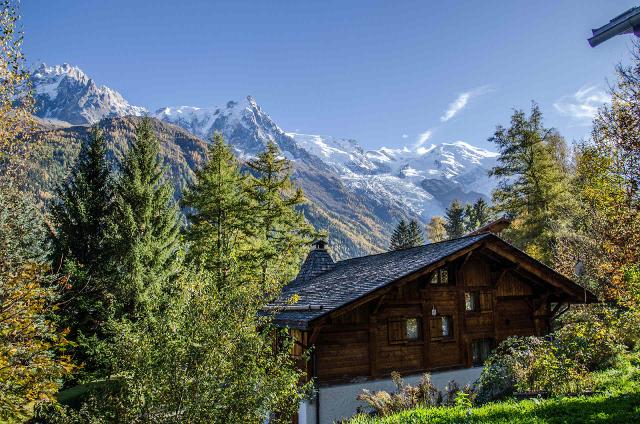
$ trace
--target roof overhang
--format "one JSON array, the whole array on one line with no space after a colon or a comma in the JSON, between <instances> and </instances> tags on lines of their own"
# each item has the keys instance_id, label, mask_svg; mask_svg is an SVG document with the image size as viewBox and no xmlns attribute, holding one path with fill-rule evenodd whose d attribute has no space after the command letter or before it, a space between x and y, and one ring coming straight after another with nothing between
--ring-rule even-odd
<instances>
[{"instance_id":1,"label":"roof overhang","mask_svg":"<svg viewBox=\"0 0 640 424\"><path fill-rule=\"evenodd\" d=\"M604 42L617 35L633 33L637 36L640 36L640 7L634 7L621 14L613 19L607 24L597 29L592 29L592 37L587 40L592 48Z\"/></svg>"}]
</instances>

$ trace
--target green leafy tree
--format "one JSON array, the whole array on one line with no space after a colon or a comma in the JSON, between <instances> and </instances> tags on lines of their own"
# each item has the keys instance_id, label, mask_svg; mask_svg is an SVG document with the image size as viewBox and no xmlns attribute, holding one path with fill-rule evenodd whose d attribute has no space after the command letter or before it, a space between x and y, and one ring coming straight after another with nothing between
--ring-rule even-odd
<instances>
[{"instance_id":1,"label":"green leafy tree","mask_svg":"<svg viewBox=\"0 0 640 424\"><path fill-rule=\"evenodd\" d=\"M265 292L270 293L278 292L281 287L295 276L308 246L314 235L314 229L307 221L300 207L304 204L305 200L302 190L294 186L291 175L291 163L282 156L277 145L270 141L265 150L247 163L250 173L247 183L248 195L252 202L252 210L256 226L255 254L259 256L262 270L259 278Z\"/></svg>"},{"instance_id":2,"label":"green leafy tree","mask_svg":"<svg viewBox=\"0 0 640 424\"><path fill-rule=\"evenodd\" d=\"M69 356L62 353L69 345L65 332L51 319L51 311L55 308L57 297L53 276L47 263L43 218L32 198L9 185L0 187L0 240L0 422L20 422L29 419L38 405L55 403L55 396L63 379L74 367Z\"/></svg>"},{"instance_id":3,"label":"green leafy tree","mask_svg":"<svg viewBox=\"0 0 640 424\"><path fill-rule=\"evenodd\" d=\"M120 176L115 185L115 197L114 212L110 227L110 247L113 251L114 285L116 299L120 313L133 317L144 314L147 306L153 304L153 298L160 296L165 285L179 270L179 233L180 225L178 208L173 199L173 187L163 178L164 170L159 155L159 143L154 135L149 118L144 118L136 129L136 135L122 163Z\"/></svg>"},{"instance_id":4,"label":"green leafy tree","mask_svg":"<svg viewBox=\"0 0 640 424\"><path fill-rule=\"evenodd\" d=\"M428 240L433 243L445 240L447 239L447 232L445 227L446 223L445 219L440 216L434 216L427 225L426 229Z\"/></svg>"},{"instance_id":5,"label":"green leafy tree","mask_svg":"<svg viewBox=\"0 0 640 424\"><path fill-rule=\"evenodd\" d=\"M32 418L34 411L39 405L56 403L55 396L63 379L73 368L69 357L61 352L68 344L65 334L50 318L57 296L51 273L46 260L47 252L44 221L33 196L21 190L29 185L25 175L26 157L31 156L31 145L22 141L33 135L31 114L33 101L28 89L29 73L21 50L22 34L18 29L19 13L14 0L0 1L0 236L0 422L25 422Z\"/></svg>"},{"instance_id":6,"label":"green leafy tree","mask_svg":"<svg viewBox=\"0 0 640 424\"><path fill-rule=\"evenodd\" d=\"M449 239L461 237L465 234L465 209L462 205L458 200L453 200L449 206L446 210L445 215L445 221L446 219L445 228Z\"/></svg>"},{"instance_id":7,"label":"green leafy tree","mask_svg":"<svg viewBox=\"0 0 640 424\"><path fill-rule=\"evenodd\" d=\"M500 151L498 165L490 171L490 175L499 179L498 186L493 193L494 206L496 211L509 214L515 217L513 224L504 234L507 238L531 255L548 263L551 259L555 245L554 233L560 225L570 205L567 189L568 182L564 164L560 163L558 149L565 144L557 132L543 127L542 114L535 102L528 117L522 110L516 110L512 116L510 128L498 127L489 141L496 144Z\"/></svg>"}]
</instances>

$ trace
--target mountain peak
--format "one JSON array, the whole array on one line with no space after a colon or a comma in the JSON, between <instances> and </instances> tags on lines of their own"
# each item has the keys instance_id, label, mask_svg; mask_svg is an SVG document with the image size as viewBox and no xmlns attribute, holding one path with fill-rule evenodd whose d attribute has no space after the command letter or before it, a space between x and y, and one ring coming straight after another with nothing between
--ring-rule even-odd
<instances>
[{"instance_id":1,"label":"mountain peak","mask_svg":"<svg viewBox=\"0 0 640 424\"><path fill-rule=\"evenodd\" d=\"M36 114L40 118L55 119L78 125L93 124L107 117L132 115L139 116L146 112L146 108L130 105L119 92L105 86L99 86L78 67L65 63L61 65L48 66L43 63L31 73L30 78L34 91Z\"/></svg>"}]
</instances>

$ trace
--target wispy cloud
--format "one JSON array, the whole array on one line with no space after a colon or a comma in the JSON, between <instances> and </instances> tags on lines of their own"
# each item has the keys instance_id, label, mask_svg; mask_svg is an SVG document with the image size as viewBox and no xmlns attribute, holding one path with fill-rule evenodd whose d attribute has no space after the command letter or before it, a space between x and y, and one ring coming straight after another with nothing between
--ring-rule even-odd
<instances>
[{"instance_id":1,"label":"wispy cloud","mask_svg":"<svg viewBox=\"0 0 640 424\"><path fill-rule=\"evenodd\" d=\"M405 139L409 137L408 134L402 134L402 138Z\"/></svg>"},{"instance_id":2,"label":"wispy cloud","mask_svg":"<svg viewBox=\"0 0 640 424\"><path fill-rule=\"evenodd\" d=\"M451 119L456 115L463 109L465 108L471 99L478 96L486 93L490 91L490 86L482 86L475 89L468 91L460 93L454 101L450 103L447 109L442 117L440 118L441 122L446 122Z\"/></svg>"},{"instance_id":3,"label":"wispy cloud","mask_svg":"<svg viewBox=\"0 0 640 424\"><path fill-rule=\"evenodd\" d=\"M554 103L554 107L560 114L571 117L575 121L584 125L589 125L596 114L599 108L602 104L610 102L610 97L599 85L589 85L581 88L573 94L564 96L559 99Z\"/></svg>"},{"instance_id":4,"label":"wispy cloud","mask_svg":"<svg viewBox=\"0 0 640 424\"><path fill-rule=\"evenodd\" d=\"M434 132L430 129L429 129L419 135L414 147L417 148L422 147L431 137L433 133Z\"/></svg>"}]
</instances>

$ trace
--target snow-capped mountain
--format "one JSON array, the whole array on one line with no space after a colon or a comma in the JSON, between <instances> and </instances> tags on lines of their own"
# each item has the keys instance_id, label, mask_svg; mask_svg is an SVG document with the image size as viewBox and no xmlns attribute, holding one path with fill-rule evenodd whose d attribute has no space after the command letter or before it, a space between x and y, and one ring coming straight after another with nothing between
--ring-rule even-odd
<instances>
[{"instance_id":1,"label":"snow-capped mountain","mask_svg":"<svg viewBox=\"0 0 640 424\"><path fill-rule=\"evenodd\" d=\"M450 143L432 144L429 148L411 149L407 148L395 149L383 148L371 151L364 151L355 140L294 133L287 133L294 138L300 147L318 156L333 167L346 185L356 192L397 200L397 202L425 220L436 214L441 214L450 201L456 198L462 201L471 201L481 196L489 196L495 184L489 179L488 171L495 165L497 154L461 141ZM452 196L446 196L447 192L451 192Z\"/></svg>"},{"instance_id":2,"label":"snow-capped mountain","mask_svg":"<svg viewBox=\"0 0 640 424\"><path fill-rule=\"evenodd\" d=\"M324 136L285 132L250 96L240 101L229 101L218 107L203 108L190 106L164 107L149 116L177 126L203 139L210 139L215 132L220 132L242 160L262 152L268 141L274 141L293 164L294 176L310 198L309 216L316 227L329 228L346 248L342 255L347 256L385 249L388 235L401 216L417 218L426 223L433 215L441 215L451 200L473 201L479 197L488 196L495 183L488 178L488 170L495 165L497 154L460 141L436 144L418 149L411 148L364 150L355 140ZM102 118L144 114L146 108L130 105L117 91L97 85L79 69L66 65L51 67L42 66L32 73L32 81L36 94L39 116L79 124L95 123Z\"/></svg>"},{"instance_id":3,"label":"snow-capped mountain","mask_svg":"<svg viewBox=\"0 0 640 424\"><path fill-rule=\"evenodd\" d=\"M300 148L261 108L250 95L241 101L229 101L222 107L201 108L189 106L167 107L157 110L153 116L158 119L181 127L206 140L210 140L215 132L220 132L241 157L252 156L263 150L270 139L276 142L285 154L291 159L298 158L303 153Z\"/></svg>"},{"instance_id":4,"label":"snow-capped mountain","mask_svg":"<svg viewBox=\"0 0 640 424\"><path fill-rule=\"evenodd\" d=\"M132 115L139 116L146 112L146 108L130 105L120 93L108 87L99 86L80 69L66 63L62 65L50 66L43 64L33 71L31 75L31 81L34 91L36 113L38 117L64 121L75 125L92 124L97 122L104 118L109 117Z\"/></svg>"}]
</instances>

